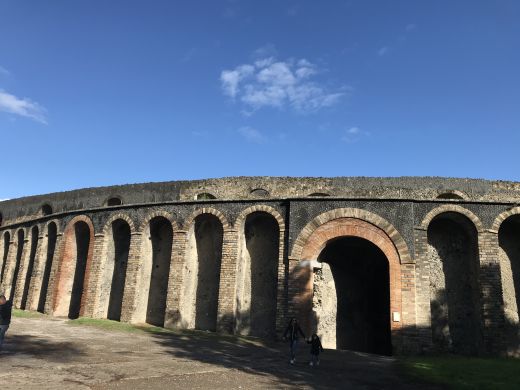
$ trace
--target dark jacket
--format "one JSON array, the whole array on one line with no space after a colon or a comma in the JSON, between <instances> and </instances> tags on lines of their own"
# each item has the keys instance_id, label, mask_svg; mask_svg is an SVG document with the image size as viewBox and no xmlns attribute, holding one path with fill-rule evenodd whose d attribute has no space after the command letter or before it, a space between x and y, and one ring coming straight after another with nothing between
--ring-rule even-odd
<instances>
[{"instance_id":1,"label":"dark jacket","mask_svg":"<svg viewBox=\"0 0 520 390\"><path fill-rule=\"evenodd\" d=\"M5 304L1 305L0 306L0 325L9 325L11 321L12 306L12 302L8 300Z\"/></svg>"},{"instance_id":2,"label":"dark jacket","mask_svg":"<svg viewBox=\"0 0 520 390\"><path fill-rule=\"evenodd\" d=\"M307 343L311 344L311 354L314 355L319 355L320 351L324 351L324 350L321 344L319 337L317 337L312 339Z\"/></svg>"},{"instance_id":3,"label":"dark jacket","mask_svg":"<svg viewBox=\"0 0 520 390\"><path fill-rule=\"evenodd\" d=\"M298 334L299 334L304 338L306 337L298 324L293 324L291 321L287 327L284 333L284 338L288 338L291 342L298 339Z\"/></svg>"}]
</instances>

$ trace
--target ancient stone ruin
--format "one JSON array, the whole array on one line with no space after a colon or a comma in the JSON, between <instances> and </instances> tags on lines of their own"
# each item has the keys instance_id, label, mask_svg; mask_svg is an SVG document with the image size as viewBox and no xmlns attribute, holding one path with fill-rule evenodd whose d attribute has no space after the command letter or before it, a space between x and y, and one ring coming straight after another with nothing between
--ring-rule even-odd
<instances>
[{"instance_id":1,"label":"ancient stone ruin","mask_svg":"<svg viewBox=\"0 0 520 390\"><path fill-rule=\"evenodd\" d=\"M314 178L236 177L219 179L114 186L27 197L0 202L0 289L20 308L73 319L82 316L176 328L226 332L269 338L280 337L290 317L298 317L306 333L317 332L327 347L383 354L403 354L444 351L466 354L494 354L515 355L519 354L520 260L520 183L463 179L421 178Z\"/></svg>"}]
</instances>

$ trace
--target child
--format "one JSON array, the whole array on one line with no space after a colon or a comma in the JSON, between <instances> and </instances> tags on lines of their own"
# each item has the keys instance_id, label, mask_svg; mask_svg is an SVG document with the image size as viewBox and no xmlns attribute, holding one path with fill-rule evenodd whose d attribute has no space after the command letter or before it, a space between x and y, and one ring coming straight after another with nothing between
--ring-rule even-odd
<instances>
[{"instance_id":1,"label":"child","mask_svg":"<svg viewBox=\"0 0 520 390\"><path fill-rule=\"evenodd\" d=\"M321 344L321 342L317 334L315 332L312 336L312 338L308 339L307 343L312 345L311 346L311 360L309 364L310 366L314 366L314 365L318 366L320 362L319 357L319 353L324 350Z\"/></svg>"}]
</instances>

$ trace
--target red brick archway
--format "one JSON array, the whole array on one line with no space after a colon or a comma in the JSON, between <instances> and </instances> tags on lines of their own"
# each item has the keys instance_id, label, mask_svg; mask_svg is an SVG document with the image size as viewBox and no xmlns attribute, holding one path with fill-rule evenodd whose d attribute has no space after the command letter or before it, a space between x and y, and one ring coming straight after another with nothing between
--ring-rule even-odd
<instances>
[{"instance_id":1,"label":"red brick archway","mask_svg":"<svg viewBox=\"0 0 520 390\"><path fill-rule=\"evenodd\" d=\"M310 329L312 318L313 272L309 266L301 266L301 261L308 260L316 260L329 241L340 237L358 237L366 240L377 246L385 255L389 264L390 298L390 316L396 312L401 318L402 308L401 267L400 257L395 245L385 231L371 223L357 218L345 217L328 221L317 227L310 235L303 246L299 260L291 272L291 288L294 293L292 302L296 310L296 314L305 328ZM400 341L399 331L402 327L402 319L389 318L392 335L392 344L399 349Z\"/></svg>"}]
</instances>

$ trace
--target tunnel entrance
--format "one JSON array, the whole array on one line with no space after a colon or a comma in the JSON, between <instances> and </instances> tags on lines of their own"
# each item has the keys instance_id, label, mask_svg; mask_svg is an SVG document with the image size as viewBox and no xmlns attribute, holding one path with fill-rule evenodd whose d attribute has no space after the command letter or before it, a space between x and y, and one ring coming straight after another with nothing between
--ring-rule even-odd
<instances>
[{"instance_id":1,"label":"tunnel entrance","mask_svg":"<svg viewBox=\"0 0 520 390\"><path fill-rule=\"evenodd\" d=\"M368 240L358 237L347 236L334 239L329 241L319 256L319 260L322 264L322 268L315 277L313 306L315 313L321 313L318 325L318 334L323 334L328 347L353 350L362 352L391 355L392 349L390 323L390 291L389 268L388 260L380 248Z\"/></svg>"}]
</instances>

